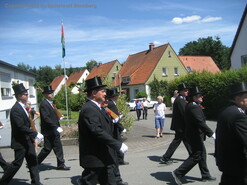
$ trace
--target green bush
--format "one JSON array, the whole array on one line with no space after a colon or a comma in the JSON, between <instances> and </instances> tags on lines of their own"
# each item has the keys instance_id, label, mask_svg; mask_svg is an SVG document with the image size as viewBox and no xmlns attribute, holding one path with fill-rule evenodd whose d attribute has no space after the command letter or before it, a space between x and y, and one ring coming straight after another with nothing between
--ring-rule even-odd
<instances>
[{"instance_id":1,"label":"green bush","mask_svg":"<svg viewBox=\"0 0 247 185\"><path fill-rule=\"evenodd\" d=\"M199 86L204 93L204 102L202 103L205 108L205 113L208 119L216 119L219 111L228 101L229 99L229 86L235 83L243 81L247 81L247 67L245 67L238 70L231 70L220 73L214 74L206 72L189 74L173 81L169 83L169 94L173 94L173 91L176 90L177 86L183 82L187 84L190 88L196 85Z\"/></svg>"},{"instance_id":2,"label":"green bush","mask_svg":"<svg viewBox=\"0 0 247 185\"><path fill-rule=\"evenodd\" d=\"M136 94L136 98L142 98L146 97L147 99L147 95L146 92L142 91L140 91Z\"/></svg>"},{"instance_id":3,"label":"green bush","mask_svg":"<svg viewBox=\"0 0 247 185\"><path fill-rule=\"evenodd\" d=\"M121 118L121 123L124 127L125 128L128 130L130 130L135 119L130 113L129 115L130 111L130 110L128 106L127 105L127 100L125 95L120 95L116 103L117 105L117 106L119 113L123 115L122 120Z\"/></svg>"}]
</instances>

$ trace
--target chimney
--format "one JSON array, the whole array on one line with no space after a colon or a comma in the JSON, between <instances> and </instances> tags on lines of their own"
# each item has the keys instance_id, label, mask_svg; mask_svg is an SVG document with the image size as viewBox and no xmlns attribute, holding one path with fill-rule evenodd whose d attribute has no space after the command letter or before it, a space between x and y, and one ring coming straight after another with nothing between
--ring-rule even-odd
<instances>
[{"instance_id":1,"label":"chimney","mask_svg":"<svg viewBox=\"0 0 247 185\"><path fill-rule=\"evenodd\" d=\"M154 43L150 43L149 46L149 51L152 51L155 47Z\"/></svg>"}]
</instances>

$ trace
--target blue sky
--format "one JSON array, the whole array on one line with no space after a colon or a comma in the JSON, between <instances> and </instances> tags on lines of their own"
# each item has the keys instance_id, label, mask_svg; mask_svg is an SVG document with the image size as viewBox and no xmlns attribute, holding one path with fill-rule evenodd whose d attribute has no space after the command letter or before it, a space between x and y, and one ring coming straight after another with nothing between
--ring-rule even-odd
<instances>
[{"instance_id":1,"label":"blue sky","mask_svg":"<svg viewBox=\"0 0 247 185\"><path fill-rule=\"evenodd\" d=\"M127 59L128 55L146 50L151 42L157 46L165 44L169 42L173 48L177 53L186 43L196 40L201 37L215 36L219 36L223 44L230 47L233 41L238 26L246 4L246 0L209 0L205 1L191 0L173 0L171 1L163 0L56 0L0 0L0 59L8 63L15 65L22 63L37 67L47 65L53 67L57 65L63 65L61 43L61 22L63 19L65 34L65 38L66 58L65 56L66 67L84 67L87 61L92 59L104 63L117 59L122 63ZM82 7L74 7L78 5Z\"/></svg>"}]
</instances>

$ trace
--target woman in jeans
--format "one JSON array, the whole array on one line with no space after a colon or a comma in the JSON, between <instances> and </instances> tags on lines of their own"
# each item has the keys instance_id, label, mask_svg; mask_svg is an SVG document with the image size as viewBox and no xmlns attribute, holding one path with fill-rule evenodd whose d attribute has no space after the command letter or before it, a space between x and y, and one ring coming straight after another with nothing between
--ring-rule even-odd
<instances>
[{"instance_id":1,"label":"woman in jeans","mask_svg":"<svg viewBox=\"0 0 247 185\"><path fill-rule=\"evenodd\" d=\"M155 124L156 132L156 136L155 138L163 137L162 133L163 131L165 119L165 114L166 106L163 102L163 98L162 96L158 96L157 99L158 103L155 104L153 110L154 108L155 118Z\"/></svg>"}]
</instances>

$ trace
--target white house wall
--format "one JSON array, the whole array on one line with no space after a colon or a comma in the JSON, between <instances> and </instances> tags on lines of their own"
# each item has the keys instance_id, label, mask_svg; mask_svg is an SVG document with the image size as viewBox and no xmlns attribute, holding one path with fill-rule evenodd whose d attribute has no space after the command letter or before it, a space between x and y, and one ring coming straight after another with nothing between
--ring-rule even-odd
<instances>
[{"instance_id":1,"label":"white house wall","mask_svg":"<svg viewBox=\"0 0 247 185\"><path fill-rule=\"evenodd\" d=\"M245 17L245 19L242 25L241 30L239 33L238 37L236 41L235 46L232 52L231 59L231 67L234 69L238 69L242 67L241 64L241 56L246 55L247 55L247 17Z\"/></svg>"},{"instance_id":2,"label":"white house wall","mask_svg":"<svg viewBox=\"0 0 247 185\"><path fill-rule=\"evenodd\" d=\"M24 87L28 89L33 88L32 90L33 92L33 96L29 97L29 101L31 101L32 107L36 110L38 110L36 89L34 87L30 87L29 84L29 80L32 80L34 84L35 83L35 79L33 75L28 75L28 73L22 73L22 72L15 69L16 68L11 69L10 67L6 67L6 68L1 65L0 73L5 73L10 75L11 82L10 86L11 92L10 96L8 97L3 98L0 90L0 120L4 125L4 128L0 130L0 134L2 138L0 142L0 147L5 146L10 146L11 134L10 115L10 111L13 105L15 104L16 100L13 89L12 88L12 82L16 82L23 83ZM0 88L1 90L1 82L0 84ZM1 77L0 75L0 79L1 81Z\"/></svg>"}]
</instances>

